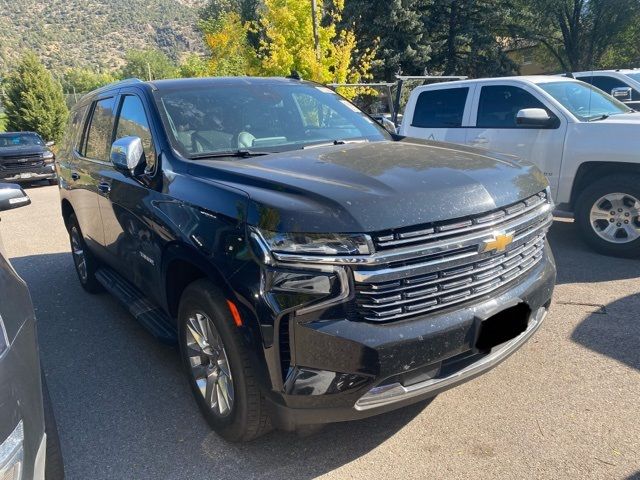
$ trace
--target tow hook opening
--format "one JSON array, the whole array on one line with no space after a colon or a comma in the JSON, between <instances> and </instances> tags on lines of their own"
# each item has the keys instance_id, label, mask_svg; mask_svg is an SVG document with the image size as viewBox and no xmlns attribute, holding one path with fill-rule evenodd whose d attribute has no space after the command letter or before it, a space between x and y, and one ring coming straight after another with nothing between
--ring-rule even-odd
<instances>
[{"instance_id":1,"label":"tow hook opening","mask_svg":"<svg viewBox=\"0 0 640 480\"><path fill-rule=\"evenodd\" d=\"M481 322L480 328L476 344L476 349L482 352L489 352L495 347L515 338L526 330L531 316L531 309L526 303L522 303L506 309L496 314Z\"/></svg>"}]
</instances>

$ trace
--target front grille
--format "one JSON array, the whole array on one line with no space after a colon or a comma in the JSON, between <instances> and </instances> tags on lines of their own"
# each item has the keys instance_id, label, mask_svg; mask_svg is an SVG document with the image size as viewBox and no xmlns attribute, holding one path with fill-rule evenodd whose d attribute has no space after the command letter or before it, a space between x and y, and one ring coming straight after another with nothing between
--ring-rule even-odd
<instances>
[{"instance_id":1,"label":"front grille","mask_svg":"<svg viewBox=\"0 0 640 480\"><path fill-rule=\"evenodd\" d=\"M365 321L384 322L409 318L465 302L490 293L516 280L536 265L543 257L546 231L551 222L549 201L543 193L486 215L435 225L429 234L423 227L376 235L374 241L379 249L392 244L397 248L387 251L390 259L394 253L406 250L407 239L420 244L412 247L415 251L426 252L424 256L401 262L392 262L376 269L358 268L354 270L356 293L355 300L358 318ZM508 233L513 242L503 251L482 252L482 247L495 232ZM430 253L430 245L438 253Z\"/></svg>"},{"instance_id":2,"label":"front grille","mask_svg":"<svg viewBox=\"0 0 640 480\"><path fill-rule=\"evenodd\" d=\"M44 160L42 159L40 154L29 154L31 155L8 156L0 158L0 168L6 170L10 170L23 169L31 167L39 167L44 165Z\"/></svg>"},{"instance_id":3,"label":"front grille","mask_svg":"<svg viewBox=\"0 0 640 480\"><path fill-rule=\"evenodd\" d=\"M372 238L377 251L381 251L401 247L431 242L493 227L507 222L548 203L547 193L543 191L522 201L488 213L468 218L434 223L417 227L412 227L379 233Z\"/></svg>"}]
</instances>

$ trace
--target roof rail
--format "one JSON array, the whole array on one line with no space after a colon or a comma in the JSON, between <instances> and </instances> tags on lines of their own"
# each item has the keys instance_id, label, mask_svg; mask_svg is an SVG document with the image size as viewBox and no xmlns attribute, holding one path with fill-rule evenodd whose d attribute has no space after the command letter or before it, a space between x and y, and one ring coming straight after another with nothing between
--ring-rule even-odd
<instances>
[{"instance_id":1,"label":"roof rail","mask_svg":"<svg viewBox=\"0 0 640 480\"><path fill-rule=\"evenodd\" d=\"M82 98L84 98L89 95L93 95L99 93L112 89L135 84L144 83L143 81L137 78L129 78L119 81L113 82L109 84L103 86L84 95Z\"/></svg>"}]
</instances>

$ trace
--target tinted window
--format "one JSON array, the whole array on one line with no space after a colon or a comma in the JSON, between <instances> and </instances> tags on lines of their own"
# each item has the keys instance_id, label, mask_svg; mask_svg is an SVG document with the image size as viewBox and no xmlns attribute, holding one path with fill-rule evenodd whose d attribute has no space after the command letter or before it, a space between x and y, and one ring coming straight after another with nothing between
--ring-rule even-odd
<instances>
[{"instance_id":1,"label":"tinted window","mask_svg":"<svg viewBox=\"0 0 640 480\"><path fill-rule=\"evenodd\" d=\"M141 138L143 147L146 165L145 168L147 172L153 171L156 164L156 154L150 131L149 125L142 102L139 97L130 95L123 98L121 105L115 140L128 136L135 136Z\"/></svg>"},{"instance_id":2,"label":"tinted window","mask_svg":"<svg viewBox=\"0 0 640 480\"><path fill-rule=\"evenodd\" d=\"M623 81L613 77L605 76L584 76L577 78L582 81L590 84L602 90L607 94L611 94L613 89L621 87L626 88L630 88L630 85L629 85ZM640 92L632 88L632 101L640 100Z\"/></svg>"},{"instance_id":3,"label":"tinted window","mask_svg":"<svg viewBox=\"0 0 640 480\"><path fill-rule=\"evenodd\" d=\"M114 98L109 98L98 101L95 106L89 129L87 133L85 150L84 154L87 158L105 161L108 161L112 134L113 132L113 112Z\"/></svg>"},{"instance_id":4,"label":"tinted window","mask_svg":"<svg viewBox=\"0 0 640 480\"><path fill-rule=\"evenodd\" d=\"M486 86L481 89L476 126L486 128L513 128L517 127L516 118L517 113L522 109L531 108L541 108L546 110L545 106L531 94L521 88L512 86Z\"/></svg>"},{"instance_id":5,"label":"tinted window","mask_svg":"<svg viewBox=\"0 0 640 480\"><path fill-rule=\"evenodd\" d=\"M412 126L422 128L443 128L460 127L462 124L464 111L469 89L465 88L441 89L421 92L417 100L412 125Z\"/></svg>"}]
</instances>

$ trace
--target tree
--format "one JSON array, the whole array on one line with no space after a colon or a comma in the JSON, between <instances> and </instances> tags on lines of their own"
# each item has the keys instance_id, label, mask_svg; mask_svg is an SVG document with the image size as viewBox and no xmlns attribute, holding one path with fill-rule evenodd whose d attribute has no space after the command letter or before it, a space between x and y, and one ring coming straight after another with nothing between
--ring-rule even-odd
<instances>
[{"instance_id":1,"label":"tree","mask_svg":"<svg viewBox=\"0 0 640 480\"><path fill-rule=\"evenodd\" d=\"M538 41L550 51L565 71L576 71L597 68L606 54L620 42L631 27L638 22L640 3L636 0L520 0L519 15L514 21L513 35Z\"/></svg>"},{"instance_id":2,"label":"tree","mask_svg":"<svg viewBox=\"0 0 640 480\"><path fill-rule=\"evenodd\" d=\"M424 16L432 1L428 0L347 0L342 21L343 26L353 26L360 51L377 48L376 60L371 68L378 79L393 80L396 73L401 70L406 74L422 74L428 64L432 50L425 27Z\"/></svg>"},{"instance_id":3,"label":"tree","mask_svg":"<svg viewBox=\"0 0 640 480\"><path fill-rule=\"evenodd\" d=\"M325 12L317 11L316 21L319 25L317 33L319 46L317 52L314 45L313 22L310 2L295 0L264 0L264 5L255 28L261 35L258 57L260 61L260 74L286 76L295 70L304 78L324 83L337 82L357 82L370 77L371 62L375 50L370 47L361 52L356 51L356 36L352 29L341 27L344 8L344 0L325 1Z\"/></svg>"},{"instance_id":4,"label":"tree","mask_svg":"<svg viewBox=\"0 0 640 480\"><path fill-rule=\"evenodd\" d=\"M130 50L125 57L125 63L120 75L123 78L139 78L145 80L154 80L168 78L173 78L177 76L177 67L165 54L158 50L150 49L145 50Z\"/></svg>"},{"instance_id":5,"label":"tree","mask_svg":"<svg viewBox=\"0 0 640 480\"><path fill-rule=\"evenodd\" d=\"M425 17L425 30L429 32L429 40L433 48L432 57L427 64L429 71L440 72L446 75L466 75L472 77L496 76L514 74L517 66L507 57L500 39L508 27L512 12L510 0L434 0Z\"/></svg>"},{"instance_id":6,"label":"tree","mask_svg":"<svg viewBox=\"0 0 640 480\"><path fill-rule=\"evenodd\" d=\"M115 78L112 74L106 73L96 72L87 68L70 68L64 74L62 80L62 85L64 93L82 93L91 91L113 82Z\"/></svg>"},{"instance_id":7,"label":"tree","mask_svg":"<svg viewBox=\"0 0 640 480\"><path fill-rule=\"evenodd\" d=\"M220 76L249 75L256 72L257 60L255 52L249 41L250 23L242 21L239 13L232 11L220 13L217 19L208 21L205 30L205 42L211 53L208 69L211 75Z\"/></svg>"},{"instance_id":8,"label":"tree","mask_svg":"<svg viewBox=\"0 0 640 480\"><path fill-rule=\"evenodd\" d=\"M180 64L178 68L178 73L181 78L204 77L212 75L207 61L198 54L191 54L184 59Z\"/></svg>"},{"instance_id":9,"label":"tree","mask_svg":"<svg viewBox=\"0 0 640 480\"><path fill-rule=\"evenodd\" d=\"M15 131L35 131L47 140L60 141L64 131L68 115L68 111L61 86L50 74L34 53L27 53L22 59L14 71L9 74L5 81L4 86L6 95L4 100L7 119L7 129Z\"/></svg>"}]
</instances>

